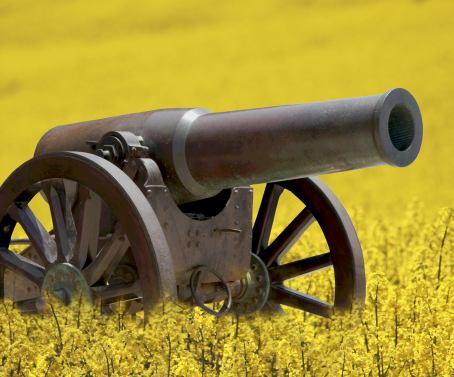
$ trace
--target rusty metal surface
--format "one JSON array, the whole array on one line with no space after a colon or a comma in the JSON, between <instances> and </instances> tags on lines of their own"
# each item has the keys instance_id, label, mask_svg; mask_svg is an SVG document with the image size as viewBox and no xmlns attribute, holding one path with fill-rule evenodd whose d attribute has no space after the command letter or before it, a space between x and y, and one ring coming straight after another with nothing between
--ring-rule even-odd
<instances>
[{"instance_id":1,"label":"rusty metal surface","mask_svg":"<svg viewBox=\"0 0 454 377\"><path fill-rule=\"evenodd\" d=\"M174 145L179 145L174 139L180 135L176 132L177 128L184 134L184 128L177 127L186 114L194 109L166 109L126 115L56 127L47 132L37 144L35 155L39 155L66 150L92 153L96 152L96 144L107 134L114 131L128 131L142 138L149 151L149 157L156 161L160 168L166 184L172 192L176 201L181 202L199 199L197 195L192 194L184 185L178 175L174 160ZM208 197L216 193L207 189L205 194L200 197ZM184 166L178 168L183 171Z\"/></svg>"},{"instance_id":2,"label":"rusty metal surface","mask_svg":"<svg viewBox=\"0 0 454 377\"><path fill-rule=\"evenodd\" d=\"M318 315L330 316L333 310L349 310L355 305L363 305L365 298L365 291L366 285L362 249L351 221L343 206L336 197L320 180L311 178L299 179L267 184L253 231L253 238L254 251L267 267L271 284L269 299L269 307L273 307L277 304L308 311ZM334 303L330 303L302 292L294 291L285 285L285 281L331 266L334 270L335 283L334 294ZM281 261L284 255L291 253L292 246L303 236L306 231L314 222L318 223L324 235L329 248L325 253L282 264ZM269 242L271 230L276 213L278 200L284 190L290 191L305 204L304 208L271 243Z\"/></svg>"},{"instance_id":3,"label":"rusty metal surface","mask_svg":"<svg viewBox=\"0 0 454 377\"><path fill-rule=\"evenodd\" d=\"M84 279L96 295L105 299L125 296L133 294L142 296L146 311L165 295L176 295L176 286L170 254L164 234L154 212L138 187L126 174L112 164L99 157L84 153L62 152L38 157L27 162L13 172L0 189L0 264L3 270L7 270L33 283L39 289L46 280L46 276L61 264L70 263L75 268L79 269ZM126 284L100 285L100 276L115 267L112 263L119 263L121 258L116 257L125 253L130 246L139 281ZM93 216L93 199L97 197L101 198L116 218L116 225L113 232L107 240L102 241L96 233L90 232L94 225L92 219L100 219L98 205L98 216ZM54 228L53 232L48 232L28 206L29 201L41 190L47 192ZM29 237L31 244L22 255L9 250L10 241L16 222L20 224ZM78 200L83 210L76 215L73 211L78 206L72 207L61 180L72 180L82 187L78 194ZM17 300L27 299L27 306L31 298L37 300L39 291L26 292L30 297L16 296ZM11 291L2 276L2 296ZM99 250L92 250L93 240L99 242ZM84 262L88 256L91 263Z\"/></svg>"},{"instance_id":4,"label":"rusty metal surface","mask_svg":"<svg viewBox=\"0 0 454 377\"><path fill-rule=\"evenodd\" d=\"M209 199L187 205L178 206L164 182L158 166L152 159L140 158L132 161L125 166L125 170L138 172L134 175L134 181L146 197L155 212L166 237L172 259L175 276L181 292L183 285L188 285L192 270L198 266L202 265L222 276L225 281L229 282L241 279L249 269L252 234L252 211L253 191L251 187L235 187ZM211 276L207 274L206 279Z\"/></svg>"},{"instance_id":5,"label":"rusty metal surface","mask_svg":"<svg viewBox=\"0 0 454 377\"><path fill-rule=\"evenodd\" d=\"M69 304L71 301L83 299L87 302L92 302L93 296L92 290L90 288L88 283L82 274L81 270L69 263L66 262L54 265L46 272L41 289L42 296L46 297L51 294L55 295L62 300L65 304Z\"/></svg>"},{"instance_id":6,"label":"rusty metal surface","mask_svg":"<svg viewBox=\"0 0 454 377\"><path fill-rule=\"evenodd\" d=\"M314 103L219 113L205 113L200 109L166 109L79 123L55 128L42 137L36 149L36 155L63 150L91 151L87 141L98 141L106 133L112 131L129 131L143 138L144 144L149 150L149 157L157 162L162 172L165 182L178 204L211 196L222 189L239 186L354 169L383 164L406 166L415 159L420 149L422 137L422 121L418 106L412 95L403 89L394 89L381 95Z\"/></svg>"},{"instance_id":7,"label":"rusty metal surface","mask_svg":"<svg viewBox=\"0 0 454 377\"><path fill-rule=\"evenodd\" d=\"M249 269L252 234L252 189L248 187L236 187L231 190L231 195L221 212L214 216L201 220L197 220L182 212L175 203L168 189L164 186L149 186L148 198L159 220L167 239L172 257L177 284L187 284L193 268L203 265L219 274L227 281L232 281L241 279Z\"/></svg>"}]
</instances>

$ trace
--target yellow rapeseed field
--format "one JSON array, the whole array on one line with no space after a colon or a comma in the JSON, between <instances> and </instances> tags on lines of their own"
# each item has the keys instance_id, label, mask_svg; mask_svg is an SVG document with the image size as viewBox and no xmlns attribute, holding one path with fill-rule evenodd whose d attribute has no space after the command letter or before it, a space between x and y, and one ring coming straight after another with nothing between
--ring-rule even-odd
<instances>
[{"instance_id":1,"label":"yellow rapeseed field","mask_svg":"<svg viewBox=\"0 0 454 377\"><path fill-rule=\"evenodd\" d=\"M140 317L102 316L92 307L63 308L55 302L45 315L22 316L7 302L0 304L0 374L7 376L449 376L454 376L454 205L454 152L453 148L454 48L454 1L417 0L411 1L306 0L260 1L139 1L114 0L98 2L84 0L62 1L0 0L0 180L4 180L17 165L31 157L38 138L53 125L165 107L205 107L215 111L266 106L381 93L393 87L403 87L415 94L423 114L425 133L421 155L413 165L404 169L383 167L322 177L339 196L352 217L363 246L368 284L365 310L328 320L290 309L283 315L215 318L193 309L166 302L156 309L145 328ZM331 275L323 271L292 283L312 294L329 295ZM298 253L321 250L324 241L316 230L297 243ZM287 198L285 211L290 217L294 211L292 199ZM285 225L283 217L272 232L276 234Z\"/></svg>"}]
</instances>

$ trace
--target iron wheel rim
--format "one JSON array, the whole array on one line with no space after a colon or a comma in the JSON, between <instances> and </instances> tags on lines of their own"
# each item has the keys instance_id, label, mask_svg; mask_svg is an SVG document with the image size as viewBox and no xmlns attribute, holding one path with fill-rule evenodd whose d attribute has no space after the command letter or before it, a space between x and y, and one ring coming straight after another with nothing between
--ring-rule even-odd
<instances>
[{"instance_id":1,"label":"iron wheel rim","mask_svg":"<svg viewBox=\"0 0 454 377\"><path fill-rule=\"evenodd\" d=\"M102 198L115 215L128 238L138 271L143 302L143 307L146 312L165 296L175 296L176 284L168 247L165 237L155 213L148 201L138 187L124 172L114 165L99 157L91 154L79 152L59 152L36 157L24 163L11 174L0 188L0 219L0 247L2 254L1 264L3 268L10 269L5 261L5 256L12 257L8 252L12 233L17 222L11 215L11 208L26 207L37 192L31 189L36 183L54 179L67 179L77 182L93 191ZM4 287L0 286L0 295L4 295ZM55 264L50 259L48 265ZM1 281L3 285L3 276Z\"/></svg>"}]
</instances>

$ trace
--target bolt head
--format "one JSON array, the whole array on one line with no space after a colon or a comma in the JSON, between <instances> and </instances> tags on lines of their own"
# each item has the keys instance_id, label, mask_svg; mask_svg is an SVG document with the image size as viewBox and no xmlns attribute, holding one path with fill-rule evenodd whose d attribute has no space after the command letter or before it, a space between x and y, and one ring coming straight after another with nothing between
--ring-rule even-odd
<instances>
[{"instance_id":1,"label":"bolt head","mask_svg":"<svg viewBox=\"0 0 454 377\"><path fill-rule=\"evenodd\" d=\"M112 155L110 151L102 149L97 149L95 152L96 155L109 161L113 160L112 159Z\"/></svg>"}]
</instances>

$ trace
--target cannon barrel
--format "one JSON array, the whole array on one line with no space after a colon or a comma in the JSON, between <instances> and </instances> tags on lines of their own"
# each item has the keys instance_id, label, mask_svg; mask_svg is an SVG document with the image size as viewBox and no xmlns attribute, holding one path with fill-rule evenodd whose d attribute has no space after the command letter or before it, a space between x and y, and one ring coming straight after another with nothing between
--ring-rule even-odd
<instances>
[{"instance_id":1,"label":"cannon barrel","mask_svg":"<svg viewBox=\"0 0 454 377\"><path fill-rule=\"evenodd\" d=\"M97 141L105 134L112 131L128 131L142 137L144 145L148 147L150 156L158 163L166 183L178 203L185 203L212 196L223 189L244 185L292 179L385 164L396 166L407 166L417 157L422 141L422 121L419 108L413 96L405 89L393 89L381 95L257 109L215 113L202 109L166 109L120 116L57 127L51 130L42 137L36 149L35 155L64 150L92 151L89 142Z\"/></svg>"}]
</instances>

